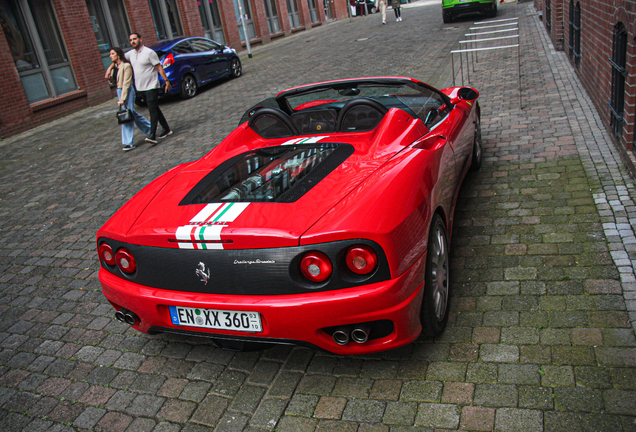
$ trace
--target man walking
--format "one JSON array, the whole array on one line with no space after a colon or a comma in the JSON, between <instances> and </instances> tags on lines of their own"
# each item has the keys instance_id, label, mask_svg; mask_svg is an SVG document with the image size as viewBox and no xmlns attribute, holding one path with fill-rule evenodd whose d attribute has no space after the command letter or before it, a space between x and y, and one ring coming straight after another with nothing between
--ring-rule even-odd
<instances>
[{"instance_id":1,"label":"man walking","mask_svg":"<svg viewBox=\"0 0 636 432\"><path fill-rule=\"evenodd\" d=\"M151 127L151 133L145 140L153 144L157 144L157 138L161 139L173 134L158 104L159 88L159 82L157 72L161 75L165 82L165 87L164 92L168 93L172 87L170 83L155 51L143 45L141 36L137 33L131 33L129 39L133 50L128 51L125 55L132 65L135 77L135 85L137 92L143 96L147 104L149 110ZM162 132L157 136L156 132L158 122L162 127Z\"/></svg>"}]
</instances>

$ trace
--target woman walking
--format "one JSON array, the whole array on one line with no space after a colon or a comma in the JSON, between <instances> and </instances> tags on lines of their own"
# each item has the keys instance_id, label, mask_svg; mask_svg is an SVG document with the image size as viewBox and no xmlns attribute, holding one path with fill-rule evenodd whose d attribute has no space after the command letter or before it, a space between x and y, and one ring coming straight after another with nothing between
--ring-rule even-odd
<instances>
[{"instance_id":1,"label":"woman walking","mask_svg":"<svg viewBox=\"0 0 636 432\"><path fill-rule=\"evenodd\" d=\"M119 105L131 110L134 118L134 123L145 135L150 135L151 131L151 126L148 120L134 110L135 93L135 89L133 85L133 71L132 66L125 56L121 48L115 47L110 50L110 57L113 63L111 77L116 81L118 100ZM136 147L133 141L134 127L133 122L130 122L121 124L123 151L129 151L135 149Z\"/></svg>"},{"instance_id":2,"label":"woman walking","mask_svg":"<svg viewBox=\"0 0 636 432\"><path fill-rule=\"evenodd\" d=\"M386 13L387 5L386 0L379 0L379 9L381 14L382 20L382 24L385 25L386 23Z\"/></svg>"},{"instance_id":3,"label":"woman walking","mask_svg":"<svg viewBox=\"0 0 636 432\"><path fill-rule=\"evenodd\" d=\"M392 7L394 11L396 18L396 22L400 22L402 21L401 14L401 1L399 0L392 0Z\"/></svg>"}]
</instances>

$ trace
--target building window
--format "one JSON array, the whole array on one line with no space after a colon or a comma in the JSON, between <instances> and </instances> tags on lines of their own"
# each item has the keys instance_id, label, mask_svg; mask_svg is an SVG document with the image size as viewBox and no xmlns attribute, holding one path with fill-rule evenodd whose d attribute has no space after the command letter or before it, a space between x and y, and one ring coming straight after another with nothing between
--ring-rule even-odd
<instances>
[{"instance_id":1,"label":"building window","mask_svg":"<svg viewBox=\"0 0 636 432\"><path fill-rule=\"evenodd\" d=\"M581 58L580 41L581 26L580 19L580 4L578 1L575 6L572 0L569 7L569 28L570 32L569 39L569 54L571 59L574 59L576 67L579 67Z\"/></svg>"},{"instance_id":2,"label":"building window","mask_svg":"<svg viewBox=\"0 0 636 432\"><path fill-rule=\"evenodd\" d=\"M245 42L245 36L243 26L241 20L241 11L242 13L242 17L250 40L256 38L256 35L253 20L252 20L250 4L249 0L233 0L235 12L236 17L241 41Z\"/></svg>"},{"instance_id":3,"label":"building window","mask_svg":"<svg viewBox=\"0 0 636 432\"><path fill-rule=\"evenodd\" d=\"M551 31L551 4L550 0L546 0L546 8L545 19L545 23L548 33Z\"/></svg>"},{"instance_id":4,"label":"building window","mask_svg":"<svg viewBox=\"0 0 636 432\"><path fill-rule=\"evenodd\" d=\"M577 2L574 12L574 21L573 26L575 38L574 36L574 53L575 63L576 67L579 67L581 59L580 37L581 35L581 22L580 18L581 14L580 6L580 2Z\"/></svg>"},{"instance_id":5,"label":"building window","mask_svg":"<svg viewBox=\"0 0 636 432\"><path fill-rule=\"evenodd\" d=\"M223 44L225 43L225 39L221 20L216 0L199 0L198 4L205 36Z\"/></svg>"},{"instance_id":6,"label":"building window","mask_svg":"<svg viewBox=\"0 0 636 432\"><path fill-rule=\"evenodd\" d=\"M319 21L318 13L317 12L316 1L314 0L307 0L308 4L309 11L311 23L315 23Z\"/></svg>"},{"instance_id":7,"label":"building window","mask_svg":"<svg viewBox=\"0 0 636 432\"><path fill-rule=\"evenodd\" d=\"M609 102L611 117L611 128L614 134L619 141L621 140L624 121L623 114L624 103L625 83L627 74L626 65L627 43L628 35L625 27L621 22L614 27L612 58L609 60L612 74L612 82L611 99Z\"/></svg>"},{"instance_id":8,"label":"building window","mask_svg":"<svg viewBox=\"0 0 636 432\"><path fill-rule=\"evenodd\" d=\"M335 19L335 11L334 7L333 0L322 0L323 4L323 9L324 7L326 21L329 22Z\"/></svg>"},{"instance_id":9,"label":"building window","mask_svg":"<svg viewBox=\"0 0 636 432\"><path fill-rule=\"evenodd\" d=\"M296 0L287 0L287 6L289 15L289 19L291 28L295 28L300 26L301 24L298 5Z\"/></svg>"},{"instance_id":10,"label":"building window","mask_svg":"<svg viewBox=\"0 0 636 432\"><path fill-rule=\"evenodd\" d=\"M109 56L111 48L115 47L119 47L123 49L130 48L129 40L130 28L124 7L121 0L86 0L86 3L92 25L105 69L112 63Z\"/></svg>"},{"instance_id":11,"label":"building window","mask_svg":"<svg viewBox=\"0 0 636 432\"><path fill-rule=\"evenodd\" d=\"M20 76L29 103L34 103L77 90L77 86L61 35L54 11L49 0L0 0L0 23L5 34L13 60Z\"/></svg>"},{"instance_id":12,"label":"building window","mask_svg":"<svg viewBox=\"0 0 636 432\"><path fill-rule=\"evenodd\" d=\"M273 0L264 0L265 11L269 30L270 34L274 34L280 32L280 28L276 6L276 2Z\"/></svg>"},{"instance_id":13,"label":"building window","mask_svg":"<svg viewBox=\"0 0 636 432\"><path fill-rule=\"evenodd\" d=\"M158 41L160 40L172 39L183 35L183 31L180 20L179 12L177 7L176 0L149 0L150 8Z\"/></svg>"},{"instance_id":14,"label":"building window","mask_svg":"<svg viewBox=\"0 0 636 432\"><path fill-rule=\"evenodd\" d=\"M569 8L568 25L569 23L569 41L568 45L569 49L569 55L570 59L574 59L574 20L573 22L574 16L574 5L573 1L570 1Z\"/></svg>"}]
</instances>

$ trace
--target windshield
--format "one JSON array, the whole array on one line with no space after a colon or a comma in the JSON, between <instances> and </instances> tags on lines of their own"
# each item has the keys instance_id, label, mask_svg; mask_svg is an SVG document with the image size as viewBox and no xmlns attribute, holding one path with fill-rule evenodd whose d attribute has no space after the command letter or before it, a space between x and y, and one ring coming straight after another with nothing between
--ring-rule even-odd
<instances>
[{"instance_id":1,"label":"windshield","mask_svg":"<svg viewBox=\"0 0 636 432\"><path fill-rule=\"evenodd\" d=\"M327 88L319 89L303 94L293 95L286 98L287 103L293 110L309 108L320 104L320 102L327 103L341 101L346 101L358 98L373 98L395 96L400 94L417 95L421 92L417 90L403 85L397 85L359 84L351 83L355 85L343 88Z\"/></svg>"},{"instance_id":2,"label":"windshield","mask_svg":"<svg viewBox=\"0 0 636 432\"><path fill-rule=\"evenodd\" d=\"M343 81L319 84L282 91L277 97L267 99L253 106L243 115L239 124L249 120L251 115L260 107L279 108L294 119L294 114L301 112L321 110L334 110L332 114L337 115L342 107L350 100L362 98L375 100L389 109L394 108L402 109L413 117L419 118L424 121L431 110L436 110L445 105L450 106L447 96L431 87L405 79L395 78L362 78L358 80ZM446 110L437 117L440 119L446 114Z\"/></svg>"}]
</instances>

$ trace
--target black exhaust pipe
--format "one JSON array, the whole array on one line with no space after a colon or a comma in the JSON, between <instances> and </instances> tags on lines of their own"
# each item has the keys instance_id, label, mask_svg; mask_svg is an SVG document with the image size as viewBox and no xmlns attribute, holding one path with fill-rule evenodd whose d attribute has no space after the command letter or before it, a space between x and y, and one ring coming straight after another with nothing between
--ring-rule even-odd
<instances>
[{"instance_id":1,"label":"black exhaust pipe","mask_svg":"<svg viewBox=\"0 0 636 432\"><path fill-rule=\"evenodd\" d=\"M140 320L138 316L133 312L125 308L121 308L120 310L115 313L115 318L119 321L127 324L133 326L137 324Z\"/></svg>"},{"instance_id":2,"label":"black exhaust pipe","mask_svg":"<svg viewBox=\"0 0 636 432\"><path fill-rule=\"evenodd\" d=\"M359 325L355 326L351 333L351 338L354 342L361 343L365 343L368 339L370 331L370 326L365 324L363 325Z\"/></svg>"},{"instance_id":3,"label":"black exhaust pipe","mask_svg":"<svg viewBox=\"0 0 636 432\"><path fill-rule=\"evenodd\" d=\"M137 324L140 320L138 316L133 312L132 311L128 311L125 316L125 321L127 325L133 326Z\"/></svg>"},{"instance_id":4,"label":"black exhaust pipe","mask_svg":"<svg viewBox=\"0 0 636 432\"><path fill-rule=\"evenodd\" d=\"M351 328L348 326L341 326L343 327L338 327L334 332L332 336L335 343L339 345L346 345L349 341L350 336L351 332Z\"/></svg>"},{"instance_id":5,"label":"black exhaust pipe","mask_svg":"<svg viewBox=\"0 0 636 432\"><path fill-rule=\"evenodd\" d=\"M119 321L123 323L125 323L125 312L127 312L127 310L123 308L115 312L115 318Z\"/></svg>"}]
</instances>

